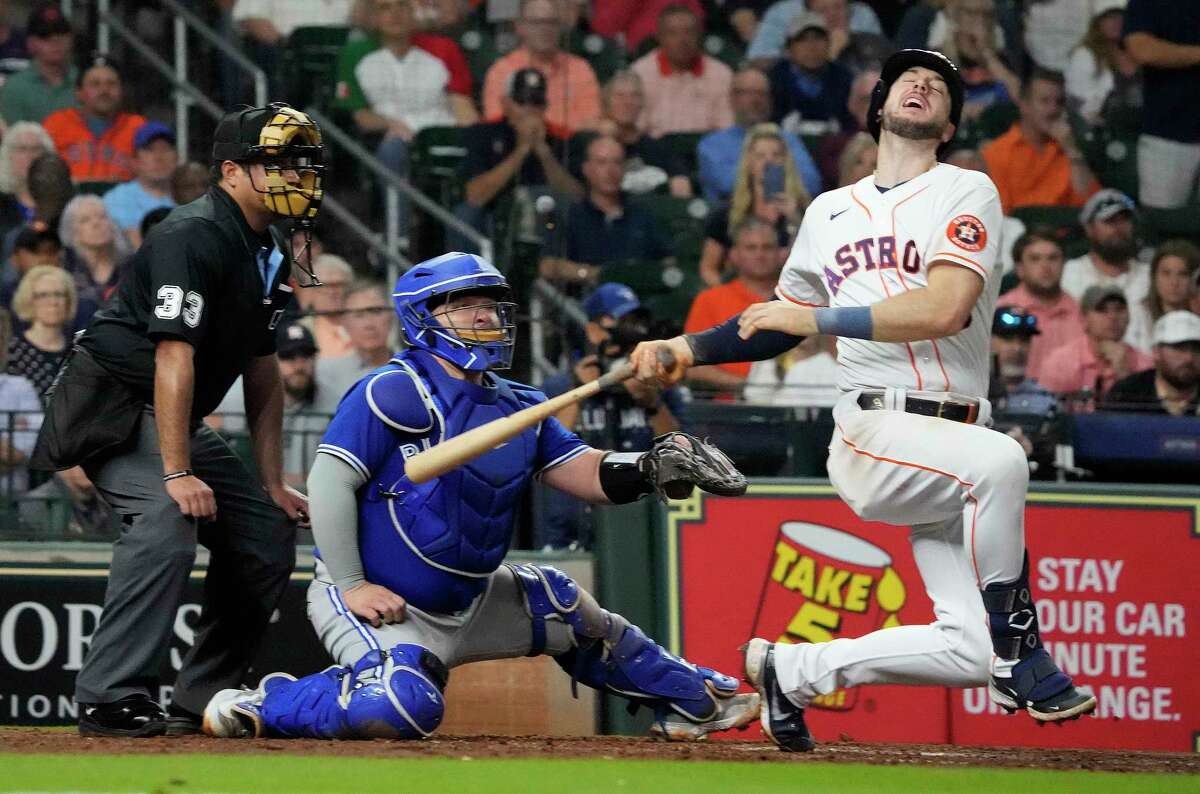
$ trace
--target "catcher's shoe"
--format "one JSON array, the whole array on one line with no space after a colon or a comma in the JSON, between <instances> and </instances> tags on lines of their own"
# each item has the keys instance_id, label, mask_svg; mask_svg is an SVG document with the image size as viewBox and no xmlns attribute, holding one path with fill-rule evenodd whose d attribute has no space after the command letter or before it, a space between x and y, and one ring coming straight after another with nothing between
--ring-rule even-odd
<instances>
[{"instance_id":1,"label":"catcher's shoe","mask_svg":"<svg viewBox=\"0 0 1200 794\"><path fill-rule=\"evenodd\" d=\"M802 708L789 701L778 685L775 669L774 644L755 637L740 649L745 653L744 664L746 681L756 688L761 697L760 719L763 731L781 750L791 752L808 752L814 749L815 743L805 724Z\"/></svg>"},{"instance_id":2,"label":"catcher's shoe","mask_svg":"<svg viewBox=\"0 0 1200 794\"><path fill-rule=\"evenodd\" d=\"M259 708L272 682L277 680L296 681L294 677L285 673L273 673L263 677L257 689L228 689L217 692L210 700L204 711L202 725L205 734L219 738L231 738L260 737L264 733Z\"/></svg>"},{"instance_id":3,"label":"catcher's shoe","mask_svg":"<svg viewBox=\"0 0 1200 794\"><path fill-rule=\"evenodd\" d=\"M656 720L649 730L652 736L672 741L700 741L706 739L709 733L733 729L745 729L759 713L759 695L754 693L739 694L724 692L706 682L707 690L712 694L716 706L712 714L702 722L673 710L663 710L656 714Z\"/></svg>"},{"instance_id":4,"label":"catcher's shoe","mask_svg":"<svg viewBox=\"0 0 1200 794\"><path fill-rule=\"evenodd\" d=\"M1040 648L1031 655L1015 663L996 660L988 687L991 700L1011 714L1023 708L1036 720L1042 723L1074 720L1093 711L1097 705L1095 697L1075 688L1070 677L1060 671L1044 648Z\"/></svg>"}]
</instances>

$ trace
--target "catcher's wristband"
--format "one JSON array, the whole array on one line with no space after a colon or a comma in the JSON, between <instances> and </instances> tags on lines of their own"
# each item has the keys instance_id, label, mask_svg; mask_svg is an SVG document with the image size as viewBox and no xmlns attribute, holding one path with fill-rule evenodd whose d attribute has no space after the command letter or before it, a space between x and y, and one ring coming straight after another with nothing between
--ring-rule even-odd
<instances>
[{"instance_id":1,"label":"catcher's wristband","mask_svg":"<svg viewBox=\"0 0 1200 794\"><path fill-rule=\"evenodd\" d=\"M194 472L190 469L181 470L163 475L162 480L164 483L172 480L194 476Z\"/></svg>"},{"instance_id":2,"label":"catcher's wristband","mask_svg":"<svg viewBox=\"0 0 1200 794\"><path fill-rule=\"evenodd\" d=\"M623 453L611 452L602 457L599 472L600 483L605 496L614 504L625 504L633 502L648 494L653 493L655 489L642 469L641 461L649 453L641 452Z\"/></svg>"}]
</instances>

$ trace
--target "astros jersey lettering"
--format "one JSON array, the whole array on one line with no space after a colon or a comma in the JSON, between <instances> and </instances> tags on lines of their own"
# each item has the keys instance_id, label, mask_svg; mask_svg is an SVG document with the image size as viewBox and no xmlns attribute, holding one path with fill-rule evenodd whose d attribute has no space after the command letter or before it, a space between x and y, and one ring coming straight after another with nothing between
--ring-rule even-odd
<instances>
[{"instance_id":1,"label":"astros jersey lettering","mask_svg":"<svg viewBox=\"0 0 1200 794\"><path fill-rule=\"evenodd\" d=\"M1002 213L996 188L986 175L941 163L929 171L881 193L872 176L817 197L807 211L777 287L778 297L804 305L843 307L866 306L927 285L930 264L937 261L970 269L985 280L984 290L973 308L969 325L959 334L937 340L895 343L843 338L838 339L839 387L844 390L890 387L921 391L953 392L979 398L987 395L990 328L1001 277L999 253Z\"/></svg>"}]
</instances>

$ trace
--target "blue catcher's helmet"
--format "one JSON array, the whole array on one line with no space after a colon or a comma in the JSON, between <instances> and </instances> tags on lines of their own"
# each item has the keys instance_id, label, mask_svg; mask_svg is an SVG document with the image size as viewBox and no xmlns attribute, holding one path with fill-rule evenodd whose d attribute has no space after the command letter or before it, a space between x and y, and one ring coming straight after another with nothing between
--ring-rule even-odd
<instances>
[{"instance_id":1,"label":"blue catcher's helmet","mask_svg":"<svg viewBox=\"0 0 1200 794\"><path fill-rule=\"evenodd\" d=\"M507 369L511 364L516 333L515 310L511 289L504 277L491 263L476 255L457 252L450 252L413 266L398 279L393 294L396 309L406 341L410 346L428 351L466 370L477 371ZM468 326L447 326L434 315L439 307L461 294L483 294L496 302L494 306L499 322L490 327L474 322ZM492 308L482 304L479 309Z\"/></svg>"}]
</instances>

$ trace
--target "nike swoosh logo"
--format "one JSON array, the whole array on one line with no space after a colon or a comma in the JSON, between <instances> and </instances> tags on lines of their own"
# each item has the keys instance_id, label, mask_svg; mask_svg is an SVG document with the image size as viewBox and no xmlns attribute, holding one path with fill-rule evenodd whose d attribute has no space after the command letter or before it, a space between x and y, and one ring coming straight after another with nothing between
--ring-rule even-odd
<instances>
[{"instance_id":1,"label":"nike swoosh logo","mask_svg":"<svg viewBox=\"0 0 1200 794\"><path fill-rule=\"evenodd\" d=\"M830 215L830 219L831 221L835 219L842 214L849 210L849 207L842 210L831 214Z\"/></svg>"}]
</instances>

